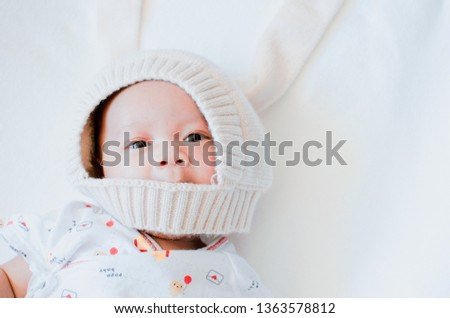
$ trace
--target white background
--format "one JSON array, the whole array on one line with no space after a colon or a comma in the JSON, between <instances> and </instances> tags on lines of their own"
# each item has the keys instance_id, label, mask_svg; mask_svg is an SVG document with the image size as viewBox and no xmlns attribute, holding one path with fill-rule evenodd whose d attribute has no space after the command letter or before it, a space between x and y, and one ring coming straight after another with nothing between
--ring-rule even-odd
<instances>
[{"instance_id":1,"label":"white background","mask_svg":"<svg viewBox=\"0 0 450 318\"><path fill-rule=\"evenodd\" d=\"M266 127L276 141L292 140L297 152L308 139L325 143L325 131L333 131L333 141L347 140L340 153L349 165L309 167L303 164L286 168L284 161L292 158L292 150L284 156L273 156L277 161L273 188L261 199L250 234L235 237L239 251L260 274L276 297L401 297L450 296L450 195L450 5L448 1L390 0L371 1L347 0L305 60L300 72L282 98L260 114ZM252 80L251 62L254 58L257 43L284 0L208 1L195 0L147 1L62 1L0 0L0 194L0 218L12 213L45 213L59 209L68 201L82 197L67 183L65 167L71 114L83 83L102 65L112 58L137 49L159 48L180 48L200 53L218 64L241 84ZM0 245L0 261L7 260L12 255L4 245ZM312 158L325 156L323 148L311 153Z\"/></svg>"}]
</instances>

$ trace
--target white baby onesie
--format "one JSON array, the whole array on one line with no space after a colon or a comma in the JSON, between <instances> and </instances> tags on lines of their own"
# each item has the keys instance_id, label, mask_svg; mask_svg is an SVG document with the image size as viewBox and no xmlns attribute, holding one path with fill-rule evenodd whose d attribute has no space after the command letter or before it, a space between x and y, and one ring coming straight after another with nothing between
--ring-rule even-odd
<instances>
[{"instance_id":1,"label":"white baby onesie","mask_svg":"<svg viewBox=\"0 0 450 318\"><path fill-rule=\"evenodd\" d=\"M206 247L196 250L164 250L147 234L124 226L97 207L81 202L72 202L58 216L54 222L32 215L15 216L3 222L0 233L12 249L25 258L33 274L28 286L27 297L223 297L270 297L270 292L262 285L258 276L243 258L237 255L234 247L225 236L217 237L208 242Z\"/></svg>"}]
</instances>

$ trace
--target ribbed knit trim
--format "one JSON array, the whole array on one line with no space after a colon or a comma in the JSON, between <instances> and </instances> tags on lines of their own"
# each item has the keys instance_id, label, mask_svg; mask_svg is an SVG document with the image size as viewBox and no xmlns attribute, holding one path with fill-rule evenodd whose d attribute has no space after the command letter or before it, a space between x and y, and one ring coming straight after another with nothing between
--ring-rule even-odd
<instances>
[{"instance_id":1,"label":"ribbed knit trim","mask_svg":"<svg viewBox=\"0 0 450 318\"><path fill-rule=\"evenodd\" d=\"M255 209L255 205L259 198L261 191L239 189L237 188L226 190L222 188L212 186L210 190L199 191L195 189L180 191L172 191L167 189L136 185L132 186L127 185L107 186L86 185L80 188L83 193L96 199L97 203L101 206L110 214L125 225L133 228L161 232L168 234L224 234L234 232L245 232L249 230L250 222Z\"/></svg>"}]
</instances>

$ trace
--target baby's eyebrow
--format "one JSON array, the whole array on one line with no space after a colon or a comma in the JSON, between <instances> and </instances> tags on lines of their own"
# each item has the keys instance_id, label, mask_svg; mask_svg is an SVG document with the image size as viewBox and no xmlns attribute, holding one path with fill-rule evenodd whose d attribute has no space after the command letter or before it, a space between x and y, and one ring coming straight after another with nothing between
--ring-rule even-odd
<instances>
[{"instance_id":1,"label":"baby's eyebrow","mask_svg":"<svg viewBox=\"0 0 450 318\"><path fill-rule=\"evenodd\" d=\"M147 138L148 136L148 127L144 125L145 126L140 126L135 124L133 125L129 125L121 126L120 128L116 128L113 133L113 136L118 140L123 140L123 139L126 133L127 134L131 137L135 135L140 135Z\"/></svg>"}]
</instances>

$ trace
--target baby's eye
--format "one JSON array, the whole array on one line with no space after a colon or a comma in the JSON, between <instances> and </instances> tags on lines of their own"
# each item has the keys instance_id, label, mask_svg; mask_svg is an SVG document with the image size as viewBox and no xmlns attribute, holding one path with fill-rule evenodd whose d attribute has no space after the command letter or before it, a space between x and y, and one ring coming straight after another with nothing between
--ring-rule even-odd
<instances>
[{"instance_id":1,"label":"baby's eye","mask_svg":"<svg viewBox=\"0 0 450 318\"><path fill-rule=\"evenodd\" d=\"M205 136L205 135L197 133L192 133L186 137L184 141L189 142L197 142L203 140L207 138L209 138Z\"/></svg>"},{"instance_id":2,"label":"baby's eye","mask_svg":"<svg viewBox=\"0 0 450 318\"><path fill-rule=\"evenodd\" d=\"M149 144L145 141L139 140L140 141L131 142L129 146L130 149L136 149L145 147Z\"/></svg>"}]
</instances>

